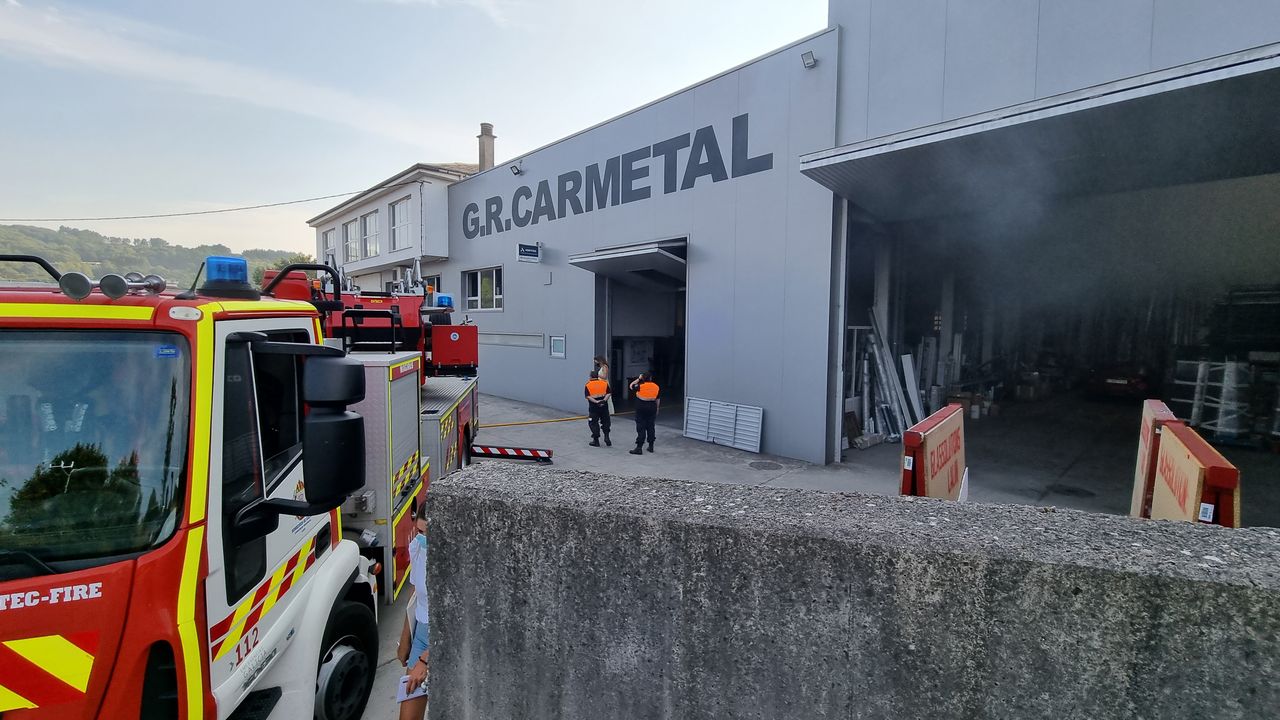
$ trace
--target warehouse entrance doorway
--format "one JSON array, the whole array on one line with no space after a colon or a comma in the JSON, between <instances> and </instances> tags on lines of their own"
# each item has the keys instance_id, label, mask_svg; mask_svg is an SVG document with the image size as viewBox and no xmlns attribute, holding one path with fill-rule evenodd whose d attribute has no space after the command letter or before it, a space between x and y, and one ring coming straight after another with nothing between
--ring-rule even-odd
<instances>
[{"instance_id":1,"label":"warehouse entrance doorway","mask_svg":"<svg viewBox=\"0 0 1280 720\"><path fill-rule=\"evenodd\" d=\"M807 165L805 171L848 201L845 348L841 371L846 439L855 441L869 429L891 437L945 403L966 407L973 498L1127 513L1143 398L1161 398L1242 469L1245 525L1280 525L1280 342L1280 213L1273 199L1280 190L1280 146L1269 110L1280 100L1280 63L1263 57L1254 68L1239 64L1159 81L1139 78L1081 92L1078 101L1056 98L842 149L823 165ZM888 493L900 472L896 442L879 449L847 451L847 462L869 464Z\"/></svg>"},{"instance_id":2,"label":"warehouse entrance doorway","mask_svg":"<svg viewBox=\"0 0 1280 720\"><path fill-rule=\"evenodd\" d=\"M611 366L611 384L616 410L624 410L631 405L630 381L643 372L652 372L662 391L665 420L677 417L673 411L684 397L685 382L687 242L683 237L654 242L610 247L570 257L571 264L596 274L597 353L607 356Z\"/></svg>"}]
</instances>

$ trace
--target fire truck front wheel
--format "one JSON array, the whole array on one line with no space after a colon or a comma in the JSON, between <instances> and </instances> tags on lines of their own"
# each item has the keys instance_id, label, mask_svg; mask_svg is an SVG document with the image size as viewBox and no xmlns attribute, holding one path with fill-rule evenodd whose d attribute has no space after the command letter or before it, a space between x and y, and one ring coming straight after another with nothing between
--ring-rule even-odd
<instances>
[{"instance_id":1,"label":"fire truck front wheel","mask_svg":"<svg viewBox=\"0 0 1280 720\"><path fill-rule=\"evenodd\" d=\"M357 602L344 602L332 615L324 637L316 688L315 720L357 720L361 717L371 692L376 666L378 635L375 617L369 607Z\"/></svg>"}]
</instances>

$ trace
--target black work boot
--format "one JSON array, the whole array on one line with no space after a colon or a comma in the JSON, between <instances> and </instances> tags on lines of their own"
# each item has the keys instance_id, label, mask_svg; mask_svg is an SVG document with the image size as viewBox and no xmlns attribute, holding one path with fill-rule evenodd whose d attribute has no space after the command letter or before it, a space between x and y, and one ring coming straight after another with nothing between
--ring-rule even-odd
<instances>
[{"instance_id":1,"label":"black work boot","mask_svg":"<svg viewBox=\"0 0 1280 720\"><path fill-rule=\"evenodd\" d=\"M653 453L654 451L654 446L653 442L649 442L647 448L648 452Z\"/></svg>"},{"instance_id":2,"label":"black work boot","mask_svg":"<svg viewBox=\"0 0 1280 720\"><path fill-rule=\"evenodd\" d=\"M605 445L611 447L612 445L608 432L604 434L604 439Z\"/></svg>"},{"instance_id":3,"label":"black work boot","mask_svg":"<svg viewBox=\"0 0 1280 720\"><path fill-rule=\"evenodd\" d=\"M596 447L600 447L600 443L598 439L599 438L593 438L588 444L591 446Z\"/></svg>"},{"instance_id":4,"label":"black work boot","mask_svg":"<svg viewBox=\"0 0 1280 720\"><path fill-rule=\"evenodd\" d=\"M629 452L629 454L638 455L643 454L642 445L637 444L635 448Z\"/></svg>"}]
</instances>

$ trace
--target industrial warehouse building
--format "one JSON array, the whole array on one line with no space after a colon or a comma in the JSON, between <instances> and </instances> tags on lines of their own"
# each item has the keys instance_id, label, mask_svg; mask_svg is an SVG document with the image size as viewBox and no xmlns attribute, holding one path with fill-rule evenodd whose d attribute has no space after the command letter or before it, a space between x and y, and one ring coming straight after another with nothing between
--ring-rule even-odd
<instances>
[{"instance_id":1,"label":"industrial warehouse building","mask_svg":"<svg viewBox=\"0 0 1280 720\"><path fill-rule=\"evenodd\" d=\"M831 0L829 29L570 137L471 174L418 165L406 173L433 183L428 202L412 201L415 217L390 216L415 186L387 182L313 220L319 256L331 255L366 290L402 278L414 259L481 329L482 391L579 412L582 386L597 353L611 357L615 379L653 367L671 402L684 397L690 433L763 451L819 463L840 462L845 440L863 429L901 429L877 399L868 335L875 316L896 383L927 410L949 398L1006 409L1082 392L1164 395L1180 414L1202 413L1206 435L1239 443L1275 435L1280 327L1273 327L1280 280L1280 145L1274 111L1280 100L1280 5L1269 0L1064 2L901 0ZM372 214L384 216L382 237L398 228L419 243L394 258L342 242ZM1028 415L1052 426L1052 412Z\"/></svg>"}]
</instances>

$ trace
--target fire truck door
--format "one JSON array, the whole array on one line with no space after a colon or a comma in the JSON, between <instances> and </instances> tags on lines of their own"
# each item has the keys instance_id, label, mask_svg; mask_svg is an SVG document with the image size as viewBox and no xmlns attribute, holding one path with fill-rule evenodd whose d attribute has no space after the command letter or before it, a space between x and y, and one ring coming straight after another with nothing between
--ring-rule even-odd
<instances>
[{"instance_id":1,"label":"fire truck door","mask_svg":"<svg viewBox=\"0 0 1280 720\"><path fill-rule=\"evenodd\" d=\"M293 499L303 498L301 358L288 355L254 353L250 344L230 336L245 331L265 333L276 342L312 342L312 330L307 318L225 321L217 325L210 472L210 492L208 540L209 575L206 584L206 604L208 609L210 677L220 710L233 707L253 686L253 680L284 652L294 633L288 625L305 582L304 573L328 547L328 514L312 517L279 516L277 527L264 535L237 527L235 515L249 503L261 497Z\"/></svg>"}]
</instances>

